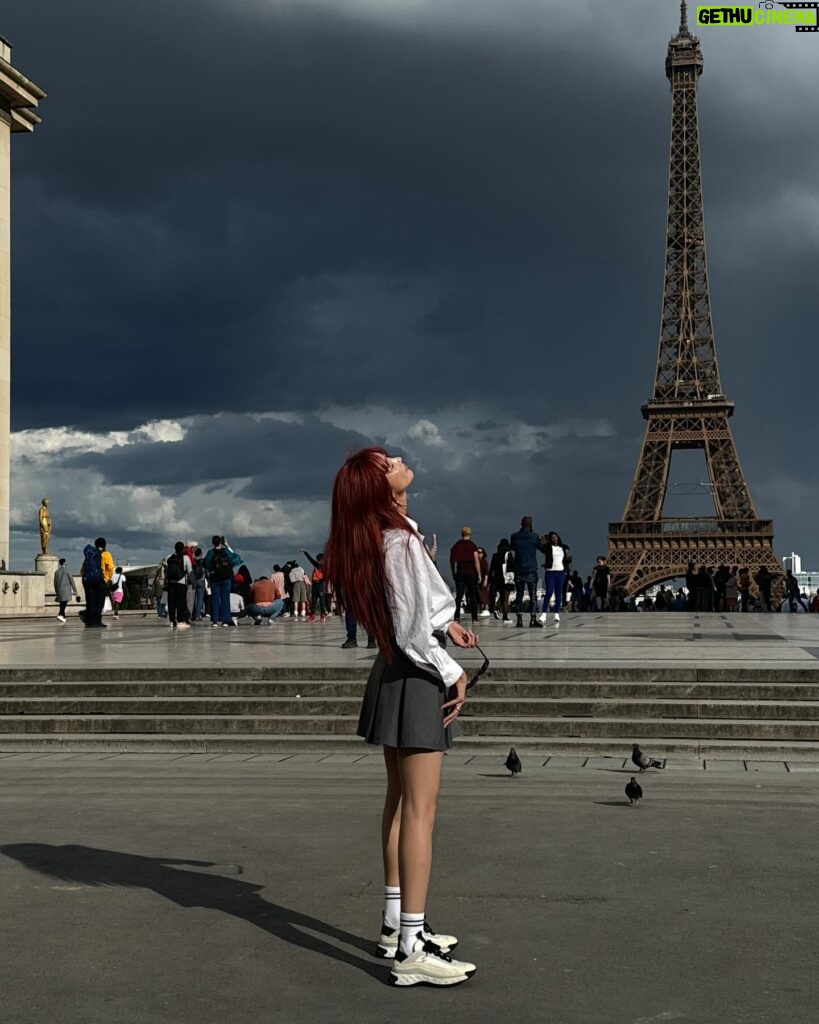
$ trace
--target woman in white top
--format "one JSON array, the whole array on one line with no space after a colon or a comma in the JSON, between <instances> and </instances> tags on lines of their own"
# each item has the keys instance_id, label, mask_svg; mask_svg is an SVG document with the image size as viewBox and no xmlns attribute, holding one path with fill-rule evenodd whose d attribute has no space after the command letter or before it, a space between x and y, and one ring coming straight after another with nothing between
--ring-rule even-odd
<instances>
[{"instance_id":1,"label":"woman in white top","mask_svg":"<svg viewBox=\"0 0 819 1024\"><path fill-rule=\"evenodd\" d=\"M552 531L547 535L542 549L545 556L544 565L545 569L543 606L540 621L546 623L547 613L552 597L554 597L555 605L554 625L559 627L566 575L572 559L569 547L564 543L556 532Z\"/></svg>"},{"instance_id":2,"label":"woman in white top","mask_svg":"<svg viewBox=\"0 0 819 1024\"><path fill-rule=\"evenodd\" d=\"M354 616L377 641L379 651L365 690L358 731L368 742L382 744L387 775L387 789L382 821L382 848L385 878L385 906L377 954L392 961L391 980L401 986L423 983L448 986L468 980L476 966L452 959L448 954L457 942L455 936L433 933L425 919L425 906L431 866L432 837L444 750L451 744L455 724L466 697L467 676L433 634L445 634L458 647L474 647L478 638L455 622L455 602L429 555L416 524L406 516L407 490L414 476L399 457L390 457L383 448L367 448L349 457L336 477L333 492L330 536L324 551L328 579Z\"/></svg>"}]
</instances>

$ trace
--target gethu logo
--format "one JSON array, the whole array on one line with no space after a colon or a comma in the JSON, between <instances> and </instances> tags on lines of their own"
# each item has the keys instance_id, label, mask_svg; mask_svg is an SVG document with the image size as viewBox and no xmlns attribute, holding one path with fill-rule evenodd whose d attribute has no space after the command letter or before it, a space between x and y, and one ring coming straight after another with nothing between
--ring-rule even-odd
<instances>
[{"instance_id":1,"label":"gethu logo","mask_svg":"<svg viewBox=\"0 0 819 1024\"><path fill-rule=\"evenodd\" d=\"M808 2L772 2L772 0L761 0L756 7L741 5L702 5L697 7L697 25L730 25L735 26L780 25L793 25L797 32L819 32L819 0Z\"/></svg>"}]
</instances>

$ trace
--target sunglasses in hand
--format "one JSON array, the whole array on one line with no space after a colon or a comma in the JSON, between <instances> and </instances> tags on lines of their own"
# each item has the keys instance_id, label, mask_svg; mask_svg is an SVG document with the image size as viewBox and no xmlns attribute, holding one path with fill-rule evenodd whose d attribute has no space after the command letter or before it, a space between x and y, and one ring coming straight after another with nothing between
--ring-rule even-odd
<instances>
[{"instance_id":1,"label":"sunglasses in hand","mask_svg":"<svg viewBox=\"0 0 819 1024\"><path fill-rule=\"evenodd\" d=\"M477 683L481 677L485 674L489 667L490 663L487 657L480 647L477 644L474 649L478 651L483 658L483 663L471 676L467 684L467 690L472 689Z\"/></svg>"}]
</instances>

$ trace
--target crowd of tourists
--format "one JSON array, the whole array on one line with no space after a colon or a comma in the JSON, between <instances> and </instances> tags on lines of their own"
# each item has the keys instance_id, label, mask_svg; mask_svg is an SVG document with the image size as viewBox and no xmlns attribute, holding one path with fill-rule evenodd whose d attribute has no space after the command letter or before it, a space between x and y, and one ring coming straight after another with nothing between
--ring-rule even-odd
<instances>
[{"instance_id":1,"label":"crowd of tourists","mask_svg":"<svg viewBox=\"0 0 819 1024\"><path fill-rule=\"evenodd\" d=\"M764 566L752 574L750 568L722 565L715 569L688 563L684 586L675 590L662 585L653 594L629 595L622 586L613 585L606 555L599 555L585 578L573 566L572 550L555 530L542 535L534 531L531 517L524 516L518 531L499 541L493 554L473 541L471 527L465 526L449 554L449 570L455 590L456 622L467 615L473 623L489 618L516 627L543 628L551 612L555 627L559 627L561 612L672 612L676 611L717 612L771 611L786 606L789 611L819 612L819 592L810 599L800 592L799 583L790 571L776 580ZM356 623L326 578L323 552L297 551L304 558L273 565L270 573L255 576L223 536L214 535L207 551L194 541L177 543L160 561L150 585L156 615L177 630L200 624L233 628L244 619L272 624L279 618L321 623L334 614L344 618L347 636L344 646L356 647ZM87 606L81 614L87 628L105 628L101 618L108 602L114 617L119 616L128 578L109 551L104 537L85 547L81 573ZM63 558L54 574L54 589L59 604L58 621L66 622L66 608L71 599L82 600ZM425 549L437 566L438 546L437 535Z\"/></svg>"}]
</instances>

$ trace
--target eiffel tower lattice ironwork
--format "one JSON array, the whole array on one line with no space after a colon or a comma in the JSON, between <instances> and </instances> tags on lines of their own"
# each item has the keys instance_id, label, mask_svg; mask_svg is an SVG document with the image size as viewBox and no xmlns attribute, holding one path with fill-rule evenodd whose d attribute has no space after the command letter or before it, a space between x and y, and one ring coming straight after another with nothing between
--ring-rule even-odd
<instances>
[{"instance_id":1,"label":"eiffel tower lattice ironwork","mask_svg":"<svg viewBox=\"0 0 819 1024\"><path fill-rule=\"evenodd\" d=\"M698 39L690 34L687 21L687 3L682 0L680 29L667 45L666 72L671 84L672 112L664 289L658 357L653 395L641 408L647 424L639 460L622 521L609 524L608 555L613 581L632 593L662 581L684 575L689 561L715 568L723 564L766 568L777 577L783 572L773 547L773 522L759 519L739 462L729 422L735 407L722 392L713 335L706 259L697 110L697 83L704 64ZM672 452L677 449L704 449L715 513L714 517L667 517L663 515Z\"/></svg>"}]
</instances>

